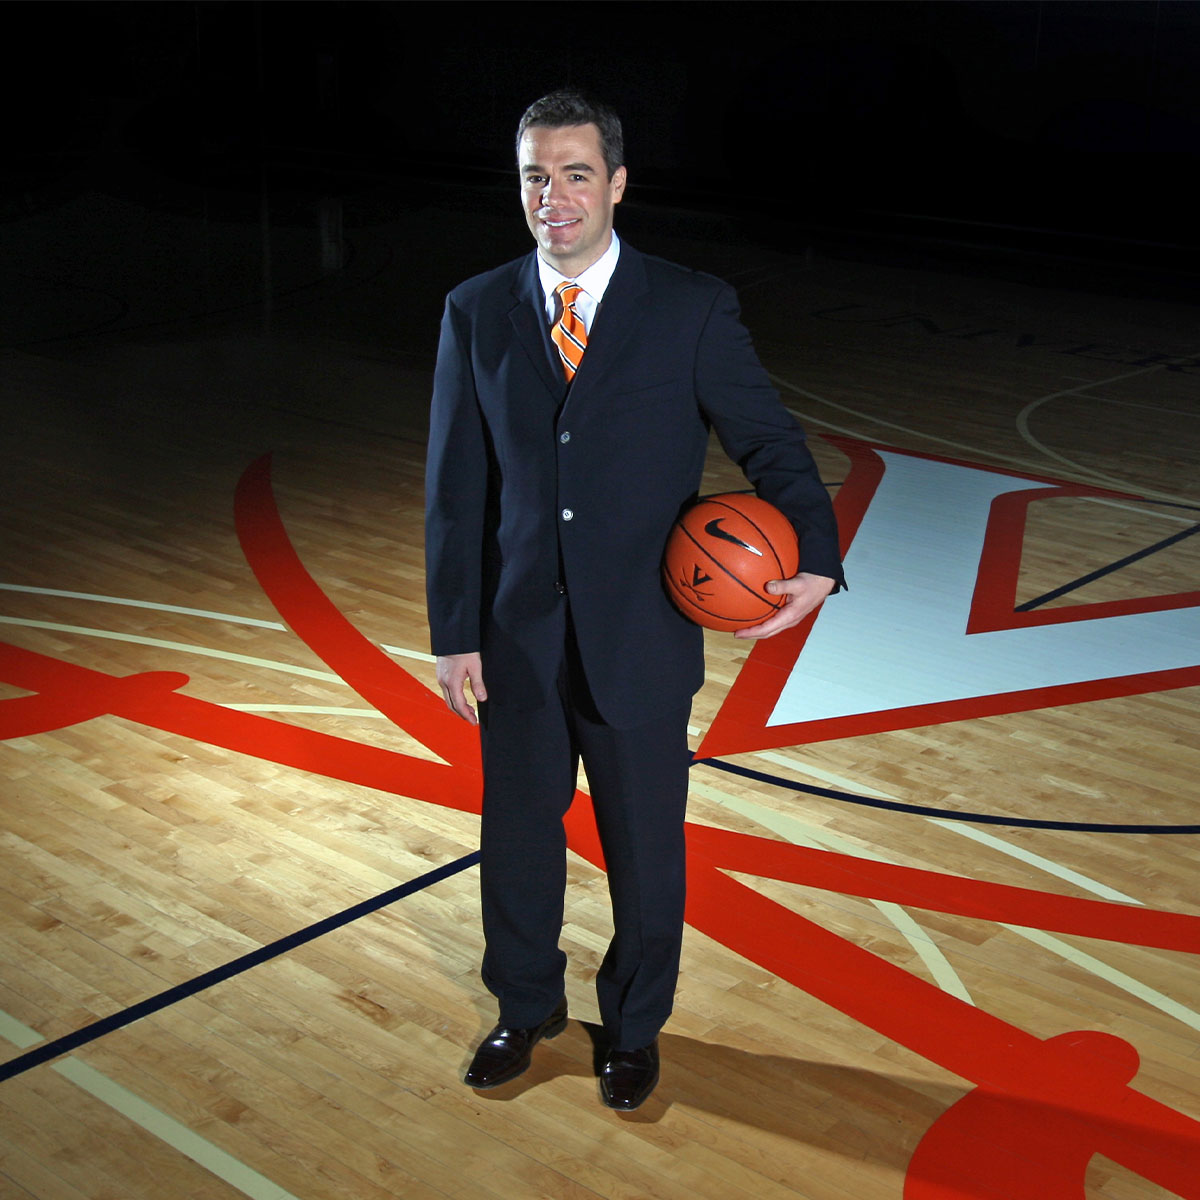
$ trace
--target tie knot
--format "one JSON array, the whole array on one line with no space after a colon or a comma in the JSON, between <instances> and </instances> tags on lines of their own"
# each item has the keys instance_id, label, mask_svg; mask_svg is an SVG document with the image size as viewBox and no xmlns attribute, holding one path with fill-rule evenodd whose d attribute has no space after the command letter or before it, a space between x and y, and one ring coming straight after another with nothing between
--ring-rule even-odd
<instances>
[{"instance_id":1,"label":"tie knot","mask_svg":"<svg viewBox=\"0 0 1200 1200\"><path fill-rule=\"evenodd\" d=\"M571 281L564 281L555 287L555 293L561 300L564 307L574 303L578 297L584 290L577 282Z\"/></svg>"}]
</instances>

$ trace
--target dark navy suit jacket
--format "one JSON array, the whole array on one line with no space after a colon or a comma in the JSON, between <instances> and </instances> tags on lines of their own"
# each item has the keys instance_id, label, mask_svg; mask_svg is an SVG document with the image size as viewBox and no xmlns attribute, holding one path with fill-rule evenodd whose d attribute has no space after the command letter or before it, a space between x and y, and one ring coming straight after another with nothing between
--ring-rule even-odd
<instances>
[{"instance_id":1,"label":"dark navy suit jacket","mask_svg":"<svg viewBox=\"0 0 1200 1200\"><path fill-rule=\"evenodd\" d=\"M697 495L711 427L760 495L788 514L801 536L801 569L842 580L833 512L798 424L783 408L753 350L732 289L719 280L640 253L623 242L618 263L589 332L588 352L568 389L552 352L534 253L467 281L447 297L435 375L427 469L426 545L428 610L434 654L480 651L490 701L535 708L552 694L565 637L566 601L593 702L607 723L628 728L686 703L703 681L702 631L678 613L663 591L658 568L671 524Z\"/></svg>"}]
</instances>

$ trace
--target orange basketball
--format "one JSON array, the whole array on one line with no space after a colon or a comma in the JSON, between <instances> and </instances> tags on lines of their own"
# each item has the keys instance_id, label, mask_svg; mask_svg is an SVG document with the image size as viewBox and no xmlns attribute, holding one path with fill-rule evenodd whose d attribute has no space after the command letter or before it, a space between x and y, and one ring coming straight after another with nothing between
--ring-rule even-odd
<instances>
[{"instance_id":1,"label":"orange basketball","mask_svg":"<svg viewBox=\"0 0 1200 1200\"><path fill-rule=\"evenodd\" d=\"M681 516L670 533L663 558L662 573L668 593L682 613L703 627L728 632L761 624L781 606L786 597L773 595L764 590L767 581L791 578L798 571L800 547L792 524L776 507L752 494L728 493L701 499Z\"/></svg>"}]
</instances>

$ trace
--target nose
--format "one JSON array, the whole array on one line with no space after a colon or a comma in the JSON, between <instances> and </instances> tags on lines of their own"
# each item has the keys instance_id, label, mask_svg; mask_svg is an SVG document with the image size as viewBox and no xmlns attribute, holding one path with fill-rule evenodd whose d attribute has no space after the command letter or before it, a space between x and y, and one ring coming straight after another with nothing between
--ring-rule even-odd
<instances>
[{"instance_id":1,"label":"nose","mask_svg":"<svg viewBox=\"0 0 1200 1200\"><path fill-rule=\"evenodd\" d=\"M540 202L543 207L551 207L557 196L558 190L556 177L551 174L547 179L540 196Z\"/></svg>"}]
</instances>

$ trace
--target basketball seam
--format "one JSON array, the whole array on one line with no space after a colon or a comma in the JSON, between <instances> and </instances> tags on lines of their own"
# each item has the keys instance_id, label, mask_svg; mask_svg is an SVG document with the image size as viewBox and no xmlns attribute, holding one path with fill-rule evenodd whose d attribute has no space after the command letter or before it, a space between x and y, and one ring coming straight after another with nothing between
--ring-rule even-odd
<instances>
[{"instance_id":1,"label":"basketball seam","mask_svg":"<svg viewBox=\"0 0 1200 1200\"><path fill-rule=\"evenodd\" d=\"M686 526L680 525L680 529L701 553L737 585L750 595L764 602L769 609L773 611L780 607L782 600L775 602L771 594L759 591L747 585L706 550ZM725 620L738 620L742 618L723 616L719 613L711 613L697 604L695 607L700 611ZM772 549L772 553L780 567L777 556Z\"/></svg>"},{"instance_id":2,"label":"basketball seam","mask_svg":"<svg viewBox=\"0 0 1200 1200\"><path fill-rule=\"evenodd\" d=\"M731 616L702 607L682 594L673 589L673 597L682 612L685 608L691 610L699 616L709 619L726 623L731 627L728 631L750 627L752 624L767 620L773 612L778 611L778 606L772 606L760 616L749 617L741 616ZM688 612L684 611L682 615L689 616Z\"/></svg>"}]
</instances>

